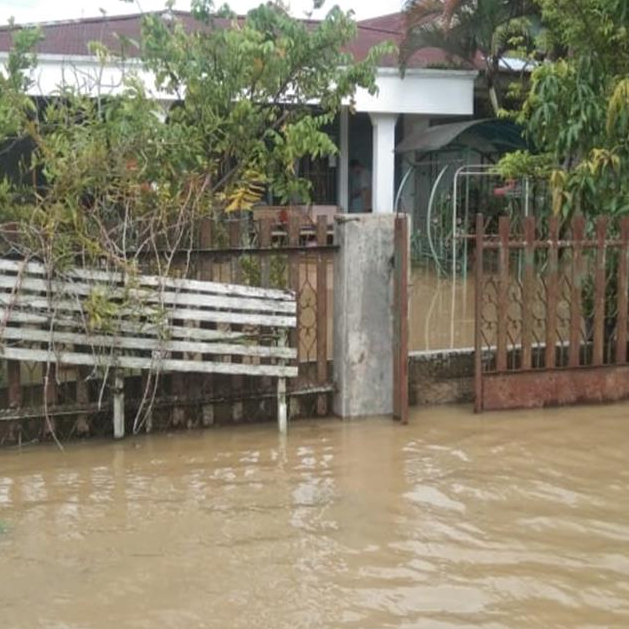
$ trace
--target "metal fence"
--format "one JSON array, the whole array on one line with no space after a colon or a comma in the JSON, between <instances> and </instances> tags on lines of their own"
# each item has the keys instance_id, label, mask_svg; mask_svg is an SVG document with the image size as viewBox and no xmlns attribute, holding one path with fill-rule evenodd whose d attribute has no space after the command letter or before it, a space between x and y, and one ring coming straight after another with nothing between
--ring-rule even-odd
<instances>
[{"instance_id":1,"label":"metal fence","mask_svg":"<svg viewBox=\"0 0 629 629\"><path fill-rule=\"evenodd\" d=\"M488 235L485 218L479 214L476 219L475 256L476 321L475 326L475 409L481 410L615 400L629 397L629 366L627 361L629 217L613 225L604 217L589 222L580 215L563 227L556 217L540 223L532 217L525 218L520 229L514 229L508 217L500 217L497 235Z\"/></svg>"},{"instance_id":2,"label":"metal fence","mask_svg":"<svg viewBox=\"0 0 629 629\"><path fill-rule=\"evenodd\" d=\"M194 247L181 252L173 268L189 278L256 286L290 288L296 292L298 305L298 328L291 339L291 345L298 348L299 377L291 383L289 389L294 413L326 415L329 409L332 387L330 366L332 335L332 263L335 250L330 216L320 215L312 219L300 212L288 213L277 218L264 213L259 220L249 213L226 220L203 219L197 227ZM47 372L39 365L3 360L0 388L0 443L23 442L50 437L53 433L61 440L84 434L106 434L111 431L111 394L99 399L103 383L92 381L86 384L80 369L60 367ZM153 427L196 426L215 422L250 421L273 415L274 387L270 379L236 376L164 374L158 397L153 402ZM125 385L130 413L144 386L141 376L126 378Z\"/></svg>"}]
</instances>

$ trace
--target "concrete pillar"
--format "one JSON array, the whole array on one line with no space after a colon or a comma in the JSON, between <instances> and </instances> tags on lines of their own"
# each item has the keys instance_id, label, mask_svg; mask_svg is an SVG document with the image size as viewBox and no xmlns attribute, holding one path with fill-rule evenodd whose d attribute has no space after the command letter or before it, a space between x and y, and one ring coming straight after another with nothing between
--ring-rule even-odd
<instances>
[{"instance_id":1,"label":"concrete pillar","mask_svg":"<svg viewBox=\"0 0 629 629\"><path fill-rule=\"evenodd\" d=\"M342 106L340 111L339 128L339 146L338 173L338 203L344 212L349 212L349 108L346 106Z\"/></svg>"},{"instance_id":2,"label":"concrete pillar","mask_svg":"<svg viewBox=\"0 0 629 629\"><path fill-rule=\"evenodd\" d=\"M394 212L395 176L395 128L398 114L392 114L370 113L373 129L372 201L374 213L390 213Z\"/></svg>"},{"instance_id":3,"label":"concrete pillar","mask_svg":"<svg viewBox=\"0 0 629 629\"><path fill-rule=\"evenodd\" d=\"M340 247L334 263L334 372L337 389L334 400L334 412L342 417L392 414L393 408L393 292L394 215L352 214L338 217L335 238Z\"/></svg>"}]
</instances>

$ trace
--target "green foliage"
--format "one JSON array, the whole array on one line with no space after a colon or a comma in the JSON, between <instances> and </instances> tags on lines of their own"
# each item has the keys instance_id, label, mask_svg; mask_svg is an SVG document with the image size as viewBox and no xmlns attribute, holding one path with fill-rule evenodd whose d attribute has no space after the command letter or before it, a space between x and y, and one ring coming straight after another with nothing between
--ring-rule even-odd
<instances>
[{"instance_id":1,"label":"green foliage","mask_svg":"<svg viewBox=\"0 0 629 629\"><path fill-rule=\"evenodd\" d=\"M489 97L495 116L501 115L503 97L498 80L501 64L506 57L527 58L535 49L538 9L532 0L408 0L405 6L406 20L406 33L400 49L400 64L403 70L415 52L426 48L440 48L453 58L453 64L462 61L473 67L481 60ZM513 96L515 92L507 90Z\"/></svg>"},{"instance_id":2,"label":"green foliage","mask_svg":"<svg viewBox=\"0 0 629 629\"><path fill-rule=\"evenodd\" d=\"M192 10L199 23L187 30L174 14L151 14L144 16L141 42L122 41L126 53L115 57L101 42L90 46L103 71L90 74L67 66L64 82L53 97L33 99L37 86L30 81L37 64L33 51L40 37L39 31L15 29L14 48L0 77L0 145L7 151L18 145L24 147L19 176L0 178L0 223L19 222L19 242L11 244L18 254L43 261L50 273L59 276L77 264L122 274L129 287L141 270L164 275L187 275L188 252L195 244L199 220L212 215L220 227L227 211L248 209L267 192L285 201L296 195L307 200L310 184L296 175L296 162L306 156L319 157L336 153L336 146L326 131L344 102L351 105L357 88L376 93L375 72L378 57L393 50L387 45L376 48L358 63L345 51L357 32L351 14L334 7L320 23L307 23L291 18L280 3L268 2L238 19L227 7L217 11L210 0L193 0ZM148 318L140 295L113 286L89 293L82 313L85 330L116 332L120 313L138 313L138 321ZM113 88L107 82L111 63L123 68L122 83ZM271 277L283 282L284 272L272 258ZM140 60L129 63L126 55L139 46ZM249 264L249 280L258 281L260 270ZM159 325L164 312L158 312L152 324ZM225 240L225 230L216 229L217 236ZM147 302L155 312L155 295Z\"/></svg>"},{"instance_id":3,"label":"green foliage","mask_svg":"<svg viewBox=\"0 0 629 629\"><path fill-rule=\"evenodd\" d=\"M534 172L547 178L551 186L553 211L565 217L581 212L591 215L602 214L623 214L629 212L629 68L629 13L627 0L540 0L549 41L559 53L556 59L540 65L533 74L530 92L518 117L538 155L510 155L502 161L501 169L517 176Z\"/></svg>"},{"instance_id":4,"label":"green foliage","mask_svg":"<svg viewBox=\"0 0 629 629\"><path fill-rule=\"evenodd\" d=\"M21 221L24 230L23 247L57 266L76 259L119 267L128 272L159 247L170 252L191 244L195 220L209 213L248 209L267 192L287 202L292 196L308 199L309 183L296 175L296 162L306 156L318 157L336 153L336 146L325 131L343 102L351 102L358 87L375 93L375 62L392 47L376 47L363 61L357 62L344 50L357 33L352 17L335 6L318 25L293 19L279 3L266 3L239 19L227 8L216 10L211 0L195 0L191 7L199 25L188 30L173 14L147 14L143 20L140 66L115 57L99 42L90 47L102 66L118 62L125 68L122 87L114 93L98 80L60 85L56 97L36 102L26 93L34 88L29 78L37 62L32 52L41 35L37 30L14 30L14 48L0 81L0 142L9 145L24 141L34 148L21 165L21 181L0 181L1 221ZM154 76L154 85L147 86L142 71ZM171 108L159 103L175 100Z\"/></svg>"}]
</instances>

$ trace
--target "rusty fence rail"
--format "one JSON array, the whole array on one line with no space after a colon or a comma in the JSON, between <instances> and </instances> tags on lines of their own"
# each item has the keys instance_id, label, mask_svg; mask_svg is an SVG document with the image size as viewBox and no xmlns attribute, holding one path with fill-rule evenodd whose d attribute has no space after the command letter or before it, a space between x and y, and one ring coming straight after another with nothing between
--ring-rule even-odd
<instances>
[{"instance_id":1,"label":"rusty fence rail","mask_svg":"<svg viewBox=\"0 0 629 629\"><path fill-rule=\"evenodd\" d=\"M568 225L561 225L556 217L543 223L532 217L525 218L520 229L514 229L508 217L500 217L497 234L487 235L485 217L477 215L475 235L475 411L494 409L615 400L629 397L629 366L627 362L629 217L612 224L604 217L589 222L577 215Z\"/></svg>"}]
</instances>

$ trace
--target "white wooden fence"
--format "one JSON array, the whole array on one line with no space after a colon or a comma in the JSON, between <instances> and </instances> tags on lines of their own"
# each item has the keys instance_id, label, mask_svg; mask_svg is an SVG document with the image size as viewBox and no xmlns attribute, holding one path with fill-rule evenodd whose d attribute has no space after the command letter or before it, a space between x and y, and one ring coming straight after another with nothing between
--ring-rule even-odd
<instances>
[{"instance_id":1,"label":"white wooden fence","mask_svg":"<svg viewBox=\"0 0 629 629\"><path fill-rule=\"evenodd\" d=\"M27 361L91 367L106 372L112 371L114 382L114 436L124 436L124 412L123 371L128 370L226 374L277 377L278 423L280 431L287 431L286 378L297 377L297 349L287 346L288 332L297 326L295 296L291 291L147 275L131 276L96 270L74 269L68 272L51 275L44 264L0 259L0 356L10 361Z\"/></svg>"}]
</instances>

